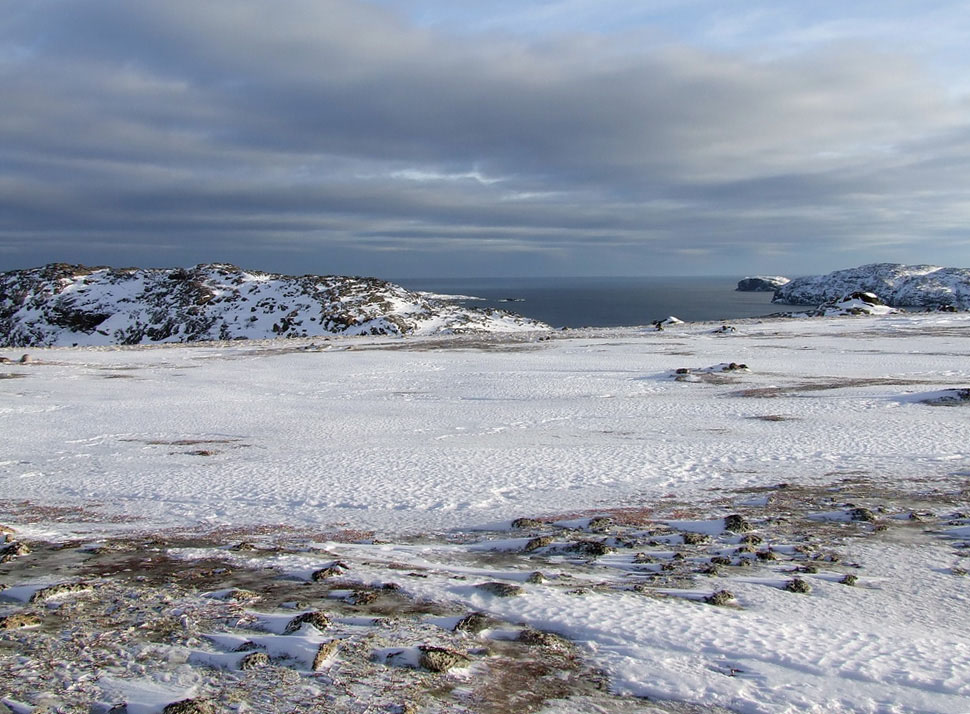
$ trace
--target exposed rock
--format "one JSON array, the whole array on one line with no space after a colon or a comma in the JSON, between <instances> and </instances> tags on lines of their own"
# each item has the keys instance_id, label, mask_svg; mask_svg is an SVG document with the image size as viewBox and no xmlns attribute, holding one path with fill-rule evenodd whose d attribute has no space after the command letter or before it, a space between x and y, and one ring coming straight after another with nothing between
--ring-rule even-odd
<instances>
[{"instance_id":1,"label":"exposed rock","mask_svg":"<svg viewBox=\"0 0 970 714\"><path fill-rule=\"evenodd\" d=\"M545 524L535 519L523 517L524 518L517 518L511 522L511 527L514 529L533 529L543 527Z\"/></svg>"},{"instance_id":2,"label":"exposed rock","mask_svg":"<svg viewBox=\"0 0 970 714\"><path fill-rule=\"evenodd\" d=\"M317 582L329 578L341 575L350 568L345 563L337 561L330 565L315 571L311 574L311 580Z\"/></svg>"},{"instance_id":3,"label":"exposed rock","mask_svg":"<svg viewBox=\"0 0 970 714\"><path fill-rule=\"evenodd\" d=\"M789 592L804 594L810 593L812 589L808 582L800 578L793 578L785 584L784 589Z\"/></svg>"},{"instance_id":4,"label":"exposed rock","mask_svg":"<svg viewBox=\"0 0 970 714\"><path fill-rule=\"evenodd\" d=\"M854 507L849 512L849 517L854 521L874 522L877 519L872 511L863 507Z\"/></svg>"},{"instance_id":5,"label":"exposed rock","mask_svg":"<svg viewBox=\"0 0 970 714\"><path fill-rule=\"evenodd\" d=\"M33 593L29 600L31 602L37 602L59 596L69 594L73 594L92 591L93 587L89 584L84 582L78 582L76 583L65 583L57 584L42 588Z\"/></svg>"},{"instance_id":6,"label":"exposed rock","mask_svg":"<svg viewBox=\"0 0 970 714\"><path fill-rule=\"evenodd\" d=\"M607 516L600 516L590 519L588 526L589 530L596 532L603 532L614 526L614 518Z\"/></svg>"},{"instance_id":7,"label":"exposed rock","mask_svg":"<svg viewBox=\"0 0 970 714\"><path fill-rule=\"evenodd\" d=\"M700 533L690 532L684 532L682 535L683 543L686 545L699 545L709 543L711 539L708 535Z\"/></svg>"},{"instance_id":8,"label":"exposed rock","mask_svg":"<svg viewBox=\"0 0 970 714\"><path fill-rule=\"evenodd\" d=\"M533 584L541 584L547 581L542 572L538 571L534 571L527 577L526 582Z\"/></svg>"},{"instance_id":9,"label":"exposed rock","mask_svg":"<svg viewBox=\"0 0 970 714\"><path fill-rule=\"evenodd\" d=\"M269 665L270 661L268 656L265 652L254 651L244 656L239 662L239 669L246 671L257 669Z\"/></svg>"},{"instance_id":10,"label":"exposed rock","mask_svg":"<svg viewBox=\"0 0 970 714\"><path fill-rule=\"evenodd\" d=\"M15 613L7 616L0 617L0 630L11 630L37 626L41 624L41 619L35 615L24 613Z\"/></svg>"},{"instance_id":11,"label":"exposed rock","mask_svg":"<svg viewBox=\"0 0 970 714\"><path fill-rule=\"evenodd\" d=\"M519 586L506 583L493 581L477 584L476 588L490 594L500 597L509 597L516 596L522 593L523 589Z\"/></svg>"},{"instance_id":12,"label":"exposed rock","mask_svg":"<svg viewBox=\"0 0 970 714\"><path fill-rule=\"evenodd\" d=\"M187 699L169 704L162 709L162 714L218 714L216 709L209 699Z\"/></svg>"},{"instance_id":13,"label":"exposed rock","mask_svg":"<svg viewBox=\"0 0 970 714\"><path fill-rule=\"evenodd\" d=\"M476 634L484 630L494 627L497 623L495 620L484 613L478 612L473 612L460 619L455 625L453 629L456 632L467 632L472 634Z\"/></svg>"},{"instance_id":14,"label":"exposed rock","mask_svg":"<svg viewBox=\"0 0 970 714\"><path fill-rule=\"evenodd\" d=\"M16 557L26 555L31 552L29 547L25 544L19 541L16 541L0 547L0 563L6 563Z\"/></svg>"},{"instance_id":15,"label":"exposed rock","mask_svg":"<svg viewBox=\"0 0 970 714\"><path fill-rule=\"evenodd\" d=\"M846 574L839 582L842 584L849 586L853 586L857 584L858 581L858 577L852 574Z\"/></svg>"},{"instance_id":16,"label":"exposed rock","mask_svg":"<svg viewBox=\"0 0 970 714\"><path fill-rule=\"evenodd\" d=\"M54 346L158 343L310 336L317 334L356 335L389 335L548 330L549 326L502 310L472 308L422 294L373 278L330 276L292 276L246 271L228 264L202 264L189 269L117 269L52 263L44 267L0 273L0 344L8 346Z\"/></svg>"},{"instance_id":17,"label":"exposed rock","mask_svg":"<svg viewBox=\"0 0 970 714\"><path fill-rule=\"evenodd\" d=\"M724 518L724 529L731 532L739 533L743 533L751 530L751 527L747 520L738 514L732 514Z\"/></svg>"},{"instance_id":18,"label":"exposed rock","mask_svg":"<svg viewBox=\"0 0 970 714\"><path fill-rule=\"evenodd\" d=\"M453 668L466 666L471 663L471 659L461 653L445 648L427 645L421 645L417 648L420 650L419 665L424 668L432 672L441 673L446 672Z\"/></svg>"},{"instance_id":19,"label":"exposed rock","mask_svg":"<svg viewBox=\"0 0 970 714\"><path fill-rule=\"evenodd\" d=\"M516 639L517 641L528 645L554 649L562 651L570 649L571 645L568 640L557 634L531 628L526 628L520 632Z\"/></svg>"},{"instance_id":20,"label":"exposed rock","mask_svg":"<svg viewBox=\"0 0 970 714\"><path fill-rule=\"evenodd\" d=\"M734 595L730 592L726 590L719 590L704 598L704 602L717 606L722 606L728 604L734 599Z\"/></svg>"},{"instance_id":21,"label":"exposed rock","mask_svg":"<svg viewBox=\"0 0 970 714\"><path fill-rule=\"evenodd\" d=\"M299 615L291 619L284 628L283 635L289 635L299 631L304 624L310 624L318 630L322 631L331 626L331 620L326 614L320 611L311 611Z\"/></svg>"},{"instance_id":22,"label":"exposed rock","mask_svg":"<svg viewBox=\"0 0 970 714\"><path fill-rule=\"evenodd\" d=\"M318 671L335 655L339 648L342 640L338 639L333 639L320 645L316 653L311 666L312 671Z\"/></svg>"},{"instance_id":23,"label":"exposed rock","mask_svg":"<svg viewBox=\"0 0 970 714\"><path fill-rule=\"evenodd\" d=\"M736 290L744 292L773 292L783 285L787 284L791 279L781 276L750 276L744 278L738 282Z\"/></svg>"},{"instance_id":24,"label":"exposed rock","mask_svg":"<svg viewBox=\"0 0 970 714\"><path fill-rule=\"evenodd\" d=\"M717 328L712 331L712 334L729 334L736 333L737 329L730 325L724 324Z\"/></svg>"},{"instance_id":25,"label":"exposed rock","mask_svg":"<svg viewBox=\"0 0 970 714\"><path fill-rule=\"evenodd\" d=\"M601 541L585 540L580 540L570 545L568 549L573 552L595 557L606 555L614 552L614 549Z\"/></svg>"},{"instance_id":26,"label":"exposed rock","mask_svg":"<svg viewBox=\"0 0 970 714\"><path fill-rule=\"evenodd\" d=\"M554 538L550 536L539 536L531 539L522 547L522 552L528 553L550 545L554 542Z\"/></svg>"},{"instance_id":27,"label":"exposed rock","mask_svg":"<svg viewBox=\"0 0 970 714\"><path fill-rule=\"evenodd\" d=\"M964 310L970 309L970 269L949 268L927 265L907 265L888 263L879 263L836 271L825 275L796 278L776 290L773 301L779 303L817 305L837 300L854 293L870 293L880 296L887 305L895 307L931 307L950 306Z\"/></svg>"}]
</instances>

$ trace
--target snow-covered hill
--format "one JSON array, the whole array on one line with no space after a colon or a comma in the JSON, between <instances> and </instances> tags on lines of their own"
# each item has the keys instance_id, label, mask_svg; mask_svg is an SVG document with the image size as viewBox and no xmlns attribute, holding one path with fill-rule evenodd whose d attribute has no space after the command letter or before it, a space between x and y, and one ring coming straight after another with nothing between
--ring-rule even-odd
<instances>
[{"instance_id":1,"label":"snow-covered hill","mask_svg":"<svg viewBox=\"0 0 970 714\"><path fill-rule=\"evenodd\" d=\"M94 267L53 263L39 268L0 273L0 346L49 346L135 344L329 335L391 335L475 332L506 332L547 329L547 325L503 311L467 308L407 290L399 286L372 278L332 276L289 276L248 271L226 264L202 264L190 269L150 269Z\"/></svg>"},{"instance_id":2,"label":"snow-covered hill","mask_svg":"<svg viewBox=\"0 0 970 714\"><path fill-rule=\"evenodd\" d=\"M788 283L791 279L781 276L750 276L744 278L737 283L737 291L748 292L771 292Z\"/></svg>"},{"instance_id":3,"label":"snow-covered hill","mask_svg":"<svg viewBox=\"0 0 970 714\"><path fill-rule=\"evenodd\" d=\"M949 268L927 265L908 265L889 263L878 263L833 272L827 275L796 278L776 290L773 301L779 303L816 305L826 302L837 300L848 294L861 291L874 293L890 306L907 306L930 307L950 306L965 310L970 309L970 269Z\"/></svg>"}]
</instances>

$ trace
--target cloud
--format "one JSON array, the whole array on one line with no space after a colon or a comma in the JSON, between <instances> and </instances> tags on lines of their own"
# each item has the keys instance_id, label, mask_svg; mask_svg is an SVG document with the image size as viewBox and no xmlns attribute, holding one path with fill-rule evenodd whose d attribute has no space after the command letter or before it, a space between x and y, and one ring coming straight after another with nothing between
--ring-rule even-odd
<instances>
[{"instance_id":1,"label":"cloud","mask_svg":"<svg viewBox=\"0 0 970 714\"><path fill-rule=\"evenodd\" d=\"M290 270L310 264L322 272L388 272L400 265L382 257L390 250L416 252L432 274L467 264L492 273L518 272L522 253L549 257L536 271L581 273L596 252L598 270L614 272L677 268L676 256L710 256L711 266L740 271L766 255L798 264L809 242L820 270L839 267L856 239L860 260L926 255L930 261L959 255L968 197L959 178L968 156L968 107L912 55L836 41L777 58L673 43L642 45L639 33L530 36L497 33L458 34L414 24L392 11L353 0L295 0L283 6L263 0L135 2L116 0L38 0L16 5L0 27L0 248L10 263L93 258L114 251L131 262L190 259L257 260L255 267Z\"/></svg>"}]
</instances>

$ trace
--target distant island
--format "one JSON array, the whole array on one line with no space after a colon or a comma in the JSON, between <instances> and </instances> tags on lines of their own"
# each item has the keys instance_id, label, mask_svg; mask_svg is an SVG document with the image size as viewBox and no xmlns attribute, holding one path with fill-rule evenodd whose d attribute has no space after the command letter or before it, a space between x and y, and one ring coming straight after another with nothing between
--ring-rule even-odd
<instances>
[{"instance_id":1,"label":"distant island","mask_svg":"<svg viewBox=\"0 0 970 714\"><path fill-rule=\"evenodd\" d=\"M736 290L744 292L773 292L789 282L789 278L781 276L750 276L744 278L738 282Z\"/></svg>"},{"instance_id":2,"label":"distant island","mask_svg":"<svg viewBox=\"0 0 970 714\"><path fill-rule=\"evenodd\" d=\"M375 278L307 275L299 277L245 270L229 264L202 264L189 268L154 269L93 267L55 263L43 267L0 273L0 346L52 346L134 344L346 335L418 335L549 330L546 324L502 310L465 307L450 301L433 298Z\"/></svg>"},{"instance_id":3,"label":"distant island","mask_svg":"<svg viewBox=\"0 0 970 714\"><path fill-rule=\"evenodd\" d=\"M873 263L854 268L835 271L826 275L795 278L777 288L772 299L775 303L802 305L817 305L838 300L853 293L861 292L872 293L888 306L899 307L946 308L970 311L970 269L950 268L928 265L908 265L892 263Z\"/></svg>"}]
</instances>

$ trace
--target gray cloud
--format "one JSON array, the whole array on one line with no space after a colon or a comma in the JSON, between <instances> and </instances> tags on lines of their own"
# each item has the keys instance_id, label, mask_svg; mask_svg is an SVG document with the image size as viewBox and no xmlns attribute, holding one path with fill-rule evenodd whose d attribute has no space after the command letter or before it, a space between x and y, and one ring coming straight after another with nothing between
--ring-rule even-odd
<instances>
[{"instance_id":1,"label":"gray cloud","mask_svg":"<svg viewBox=\"0 0 970 714\"><path fill-rule=\"evenodd\" d=\"M458 36L416 27L388 11L350 0L277 3L254 0L132 3L121 0L41 0L16 5L0 25L0 257L11 267L60 260L157 264L221 259L286 271L378 273L419 272L555 273L706 272L825 270L877 259L965 264L967 188L962 180L970 153L967 103L949 95L918 62L903 55L836 42L772 60L682 46L640 44L641 36L566 35L536 39L494 33Z\"/></svg>"}]
</instances>

